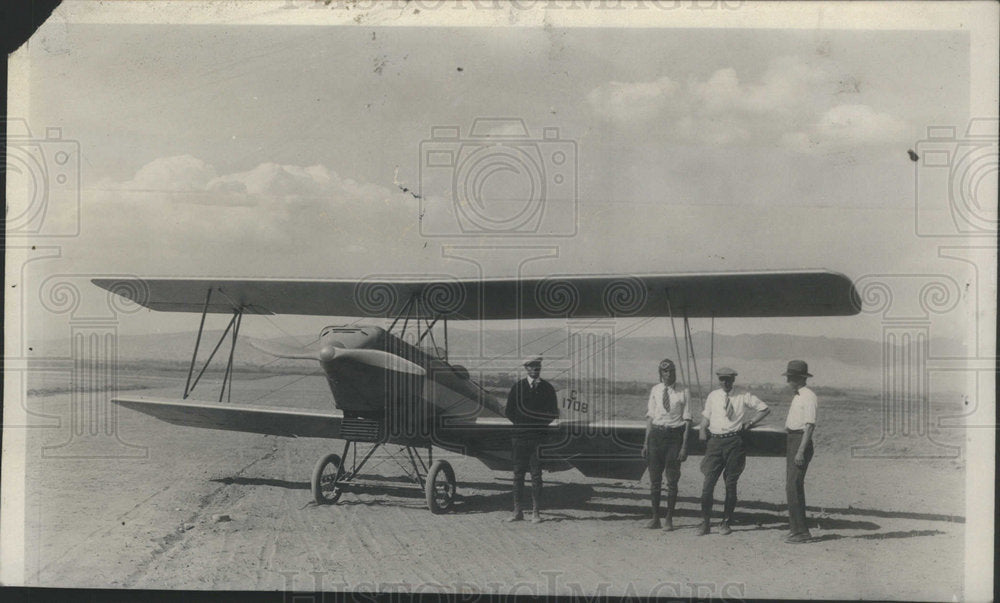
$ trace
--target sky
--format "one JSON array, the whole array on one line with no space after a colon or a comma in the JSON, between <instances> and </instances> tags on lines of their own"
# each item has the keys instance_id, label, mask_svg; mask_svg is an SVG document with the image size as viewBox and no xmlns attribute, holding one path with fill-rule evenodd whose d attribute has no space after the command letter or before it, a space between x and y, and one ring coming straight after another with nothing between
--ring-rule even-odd
<instances>
[{"instance_id":1,"label":"sky","mask_svg":"<svg viewBox=\"0 0 1000 603\"><path fill-rule=\"evenodd\" d=\"M915 236L918 203L931 198L931 222L949 220L943 183L924 184L908 152L926 139L928 126L954 126L961 135L970 117L970 34L966 30L571 27L389 27L358 24L331 26L96 24L53 19L21 50L30 67L28 123L35 139L47 128L60 127L63 140L79 143L80 204L51 202L45 217L48 230L79 234L55 239L60 256L26 265L23 277L36 284L55 274L301 278L359 278L374 275L502 276L593 273L616 274L827 268L860 280L867 275L945 274L960 288L976 276L967 264L939 257L942 240ZM772 332L879 339L882 315L856 317L718 321L720 333ZM194 329L193 317L140 313L122 319L123 332ZM940 336L962 338L968 329L968 303L933 317ZM28 329L38 333L61 329L44 309L27 303ZM289 317L285 328L301 333L317 321ZM482 143L509 140L505 152ZM85 299L103 294L82 285ZM455 196L468 195L468 205L455 206Z\"/></svg>"}]
</instances>

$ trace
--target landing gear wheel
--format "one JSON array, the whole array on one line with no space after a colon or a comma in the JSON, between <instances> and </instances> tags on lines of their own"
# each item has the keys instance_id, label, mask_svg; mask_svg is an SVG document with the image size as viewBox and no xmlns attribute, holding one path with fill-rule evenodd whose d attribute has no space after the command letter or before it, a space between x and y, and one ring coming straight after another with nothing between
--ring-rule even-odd
<instances>
[{"instance_id":1,"label":"landing gear wheel","mask_svg":"<svg viewBox=\"0 0 1000 603\"><path fill-rule=\"evenodd\" d=\"M447 512L452 506L455 500L457 492L454 472L450 464L443 460L437 460L432 465L428 473L425 484L426 503L433 514L440 514Z\"/></svg>"},{"instance_id":2,"label":"landing gear wheel","mask_svg":"<svg viewBox=\"0 0 1000 603\"><path fill-rule=\"evenodd\" d=\"M341 457L333 452L319 459L314 469L311 482L312 493L317 504L335 504L342 493L340 482L344 474Z\"/></svg>"}]
</instances>

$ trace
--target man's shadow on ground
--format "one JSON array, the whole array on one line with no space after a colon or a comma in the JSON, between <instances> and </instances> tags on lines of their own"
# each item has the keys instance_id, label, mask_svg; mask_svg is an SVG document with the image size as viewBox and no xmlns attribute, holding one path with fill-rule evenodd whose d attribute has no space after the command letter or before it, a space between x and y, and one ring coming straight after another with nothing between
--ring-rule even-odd
<instances>
[{"instance_id":1,"label":"man's shadow on ground","mask_svg":"<svg viewBox=\"0 0 1000 603\"><path fill-rule=\"evenodd\" d=\"M648 518L650 511L648 504L611 502L605 499L620 499L619 493L605 493L587 484L558 483L543 486L543 511L554 521L634 521ZM512 510L513 506L512 492L465 496L457 502L454 511L458 513L487 513ZM741 501L734 518L738 526L753 526L758 529L780 529L781 524L787 525L787 516L782 513L773 513L745 510L757 501ZM831 518L818 519L821 529L848 529L877 530L882 527L874 522ZM674 516L678 518L701 518L700 499L692 497L679 497ZM526 482L522 498L523 507L529 508L531 503L530 486ZM581 516L573 511L588 513ZM721 502L715 508L721 510Z\"/></svg>"}]
</instances>

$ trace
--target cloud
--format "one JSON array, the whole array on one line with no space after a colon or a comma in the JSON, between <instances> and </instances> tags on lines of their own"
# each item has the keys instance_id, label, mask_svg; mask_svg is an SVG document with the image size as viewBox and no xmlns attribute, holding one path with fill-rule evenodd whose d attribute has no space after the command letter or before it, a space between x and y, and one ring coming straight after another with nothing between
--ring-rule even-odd
<instances>
[{"instance_id":1,"label":"cloud","mask_svg":"<svg viewBox=\"0 0 1000 603\"><path fill-rule=\"evenodd\" d=\"M673 117L679 120L705 119L728 115L761 116L776 116L807 109L827 78L826 69L808 64L799 57L790 56L774 59L757 81L742 82L737 71L730 67L718 69L705 79L691 79L683 87L666 75L654 80L627 83L611 81L594 88L587 96L588 103L599 116L621 122L637 122Z\"/></svg>"},{"instance_id":2,"label":"cloud","mask_svg":"<svg viewBox=\"0 0 1000 603\"><path fill-rule=\"evenodd\" d=\"M106 181L105 185L115 188L132 190L141 192L148 191L205 191L208 183L217 177L215 169L201 160L190 155L182 155L156 159L141 167L136 173L132 179L119 184L112 181Z\"/></svg>"},{"instance_id":3,"label":"cloud","mask_svg":"<svg viewBox=\"0 0 1000 603\"><path fill-rule=\"evenodd\" d=\"M860 104L843 104L830 108L814 123L804 129L786 134L782 139L782 145L801 152L814 152L822 150L835 150L862 145L892 144L900 141L907 128L906 122L887 113L879 113L869 106Z\"/></svg>"},{"instance_id":4,"label":"cloud","mask_svg":"<svg viewBox=\"0 0 1000 603\"><path fill-rule=\"evenodd\" d=\"M140 168L131 179L121 181L106 180L87 194L84 205L84 238L94 236L99 243L86 245L87 254L107 252L130 263L143 254L173 258L188 256L186 264L198 257L198 269L218 265L220 270L232 270L232 264L242 264L252 271L258 262L292 254L302 258L334 258L363 252L372 241L384 241L386 252L410 242L406 234L417 229L417 209L414 200L379 185L343 177L323 165L302 166L265 163L243 172L218 174L214 167L190 155L159 158Z\"/></svg>"},{"instance_id":5,"label":"cloud","mask_svg":"<svg viewBox=\"0 0 1000 603\"><path fill-rule=\"evenodd\" d=\"M99 188L139 199L151 194L156 201L174 204L185 203L226 206L263 206L299 202L311 203L320 201L333 202L384 199L395 194L387 188L342 177L321 165L301 166L264 163L248 171L218 175L214 167L188 154L156 159L141 167L131 179L120 182L108 179L101 182Z\"/></svg>"},{"instance_id":6,"label":"cloud","mask_svg":"<svg viewBox=\"0 0 1000 603\"><path fill-rule=\"evenodd\" d=\"M594 88L587 96L587 101L596 113L610 120L623 123L632 123L645 121L656 117L664 108L669 100L678 89L678 85L668 77L664 76L655 80L646 82L627 82L611 81Z\"/></svg>"},{"instance_id":7,"label":"cloud","mask_svg":"<svg viewBox=\"0 0 1000 603\"><path fill-rule=\"evenodd\" d=\"M774 59L759 77L752 80L743 80L735 69L728 67L716 70L704 79L694 78L681 87L667 76L644 82L608 82L593 89L587 96L588 105L601 117L621 127L642 128L677 143L714 146L754 145L779 146L803 153L812 153L818 148L839 148L849 145L875 145L897 140L907 125L899 119L863 104L840 104L832 106L839 81L827 63L811 63L800 57L787 56Z\"/></svg>"},{"instance_id":8,"label":"cloud","mask_svg":"<svg viewBox=\"0 0 1000 603\"><path fill-rule=\"evenodd\" d=\"M741 83L735 70L731 68L717 70L704 82L692 81L689 85L689 91L697 109L708 115L732 112L739 112L757 115L773 115L790 112L806 107L817 90L826 79L825 70L808 64L799 57L790 56L774 59L757 82Z\"/></svg>"}]
</instances>

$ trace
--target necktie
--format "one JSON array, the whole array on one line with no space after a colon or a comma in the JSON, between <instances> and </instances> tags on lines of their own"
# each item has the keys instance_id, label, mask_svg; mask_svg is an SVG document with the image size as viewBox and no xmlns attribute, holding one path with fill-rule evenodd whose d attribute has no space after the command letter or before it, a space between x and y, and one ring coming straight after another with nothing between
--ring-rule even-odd
<instances>
[{"instance_id":1,"label":"necktie","mask_svg":"<svg viewBox=\"0 0 1000 603\"><path fill-rule=\"evenodd\" d=\"M663 408L669 415L670 411L670 401L668 388L664 387L663 389L662 404Z\"/></svg>"},{"instance_id":2,"label":"necktie","mask_svg":"<svg viewBox=\"0 0 1000 603\"><path fill-rule=\"evenodd\" d=\"M537 381L532 381L530 384L530 389L533 394L536 391L537 387Z\"/></svg>"},{"instance_id":3,"label":"necktie","mask_svg":"<svg viewBox=\"0 0 1000 603\"><path fill-rule=\"evenodd\" d=\"M727 393L725 400L725 409L726 415L729 420L732 420L733 416L733 407L729 396Z\"/></svg>"}]
</instances>

